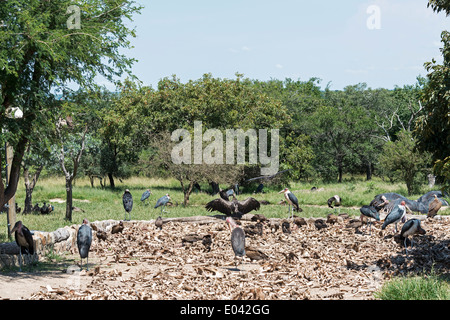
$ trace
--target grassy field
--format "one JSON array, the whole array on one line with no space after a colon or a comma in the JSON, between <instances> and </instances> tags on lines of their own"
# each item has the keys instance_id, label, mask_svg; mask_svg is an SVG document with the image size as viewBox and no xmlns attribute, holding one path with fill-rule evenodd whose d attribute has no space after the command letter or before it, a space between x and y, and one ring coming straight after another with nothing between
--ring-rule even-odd
<instances>
[{"instance_id":1,"label":"grassy field","mask_svg":"<svg viewBox=\"0 0 450 320\"><path fill-rule=\"evenodd\" d=\"M38 183L33 194L33 205L37 202L42 206L43 202L52 203L56 210L49 215L31 214L25 215L21 213L17 215L17 220L22 220L31 230L52 231L64 226L74 224L80 224L84 217L91 221L112 219L119 220L124 218L124 211L121 198L124 190L128 187L134 198L134 204L131 217L134 220L148 220L155 219L160 213L160 209L152 208L159 197L169 193L174 203L179 205L168 209L168 213L164 213L163 217L173 217L206 215L210 214L204 208L205 204L218 196L213 197L206 193L192 193L188 207L182 206L183 196L179 181L170 179L163 180L146 178L132 178L117 182L117 187L113 190L109 188L102 189L98 184L92 188L88 179L77 179L73 190L74 206L81 208L85 212L73 212L72 222L65 221L65 203L57 203L55 199L65 200L66 196L63 177L42 179ZM333 184L291 183L289 188L297 197L303 212L297 215L305 217L326 217L332 210L327 207L327 199L336 194L340 195L342 199L342 205L340 212L345 212L351 215L359 215L359 207L370 202L376 194L387 192L395 192L406 195L406 187L402 184L389 184L376 179L368 182L361 179L352 178L341 184ZM266 186L263 194L251 194L255 187L250 187L237 197L243 199L252 196L259 200L268 200L272 205L261 206L260 213L270 217L287 217L287 207L276 204L283 199L283 194L277 194L284 187L276 186ZM0 217L0 242L7 242L6 214L2 213ZM23 209L25 194L24 183L20 183L16 196L16 201ZM148 187L153 191L147 204L142 204L140 200L141 195ZM209 191L209 185L203 184L201 189ZM314 185L318 190L314 192L309 191ZM421 194L408 197L416 200ZM423 188L422 193L429 192L428 188Z\"/></svg>"}]
</instances>

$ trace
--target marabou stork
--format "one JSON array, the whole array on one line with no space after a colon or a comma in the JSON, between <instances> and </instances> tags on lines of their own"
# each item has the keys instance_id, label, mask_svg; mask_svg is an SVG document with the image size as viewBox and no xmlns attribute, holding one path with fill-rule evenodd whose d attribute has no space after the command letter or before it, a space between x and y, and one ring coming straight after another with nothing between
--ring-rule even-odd
<instances>
[{"instance_id":1,"label":"marabou stork","mask_svg":"<svg viewBox=\"0 0 450 320\"><path fill-rule=\"evenodd\" d=\"M235 255L235 259L237 257L244 257L246 253L245 250L245 233L243 229L239 227L236 223L231 217L227 217L226 222L231 232L231 243L233 251Z\"/></svg>"},{"instance_id":2,"label":"marabou stork","mask_svg":"<svg viewBox=\"0 0 450 320\"><path fill-rule=\"evenodd\" d=\"M151 194L152 194L150 189L146 189L148 190L144 191L142 195L140 201L141 199L141 203L145 203L145 200L147 200Z\"/></svg>"},{"instance_id":3,"label":"marabou stork","mask_svg":"<svg viewBox=\"0 0 450 320\"><path fill-rule=\"evenodd\" d=\"M250 197L245 200L239 201L236 198L231 201L227 201L221 198L218 198L207 203L205 207L209 212L218 211L228 216L235 214L239 217L254 210L259 210L260 206L259 201L252 197Z\"/></svg>"},{"instance_id":4,"label":"marabou stork","mask_svg":"<svg viewBox=\"0 0 450 320\"><path fill-rule=\"evenodd\" d=\"M400 236L400 240L404 240L405 250L407 255L407 238L408 236L412 236L411 241L411 249L413 246L413 236L416 234L424 234L427 232L421 227L420 222L420 220L416 219L410 219L403 225L401 231Z\"/></svg>"},{"instance_id":5,"label":"marabou stork","mask_svg":"<svg viewBox=\"0 0 450 320\"><path fill-rule=\"evenodd\" d=\"M375 219L376 221L380 221L379 211L387 204L389 203L389 200L385 199L387 198L383 196L381 198L383 202L376 206L372 205L363 205L360 209L361 214L369 218L368 226L370 223L369 235L371 235L371 227L372 223L371 218ZM362 215L361 217L361 223L362 221Z\"/></svg>"},{"instance_id":6,"label":"marabou stork","mask_svg":"<svg viewBox=\"0 0 450 320\"><path fill-rule=\"evenodd\" d=\"M20 248L19 261L19 267L22 272L22 264L23 254L27 254L29 257L34 254L34 243L31 231L27 227L23 225L22 221L17 221L11 231L11 233L15 232L15 240L17 244Z\"/></svg>"},{"instance_id":7,"label":"marabou stork","mask_svg":"<svg viewBox=\"0 0 450 320\"><path fill-rule=\"evenodd\" d=\"M83 224L79 227L77 237L77 245L81 260L81 269L82 267L82 259L85 258L87 259L86 266L86 270L90 270L88 268L88 256L90 248L92 241L92 230L87 219L83 219Z\"/></svg>"},{"instance_id":8,"label":"marabou stork","mask_svg":"<svg viewBox=\"0 0 450 320\"><path fill-rule=\"evenodd\" d=\"M132 208L133 206L133 200L132 195L129 190L130 189L126 189L122 197L123 203L124 208L126 212L125 211L125 216L124 221L130 221ZM127 214L128 212L128 215L129 219L126 219Z\"/></svg>"},{"instance_id":9,"label":"marabou stork","mask_svg":"<svg viewBox=\"0 0 450 320\"><path fill-rule=\"evenodd\" d=\"M391 212L387 215L382 226L382 230L383 230L390 224L395 223L395 232L398 232L397 226L398 222L405 222L406 218L406 209L407 207L405 201L402 200L400 204L393 208Z\"/></svg>"},{"instance_id":10,"label":"marabou stork","mask_svg":"<svg viewBox=\"0 0 450 320\"><path fill-rule=\"evenodd\" d=\"M442 203L438 198L436 194L434 194L434 200L430 202L429 206L428 211L427 217L429 217L433 218L438 212L442 206Z\"/></svg>"},{"instance_id":11,"label":"marabou stork","mask_svg":"<svg viewBox=\"0 0 450 320\"><path fill-rule=\"evenodd\" d=\"M341 197L340 199L339 195L334 195L334 196L328 199L327 201L328 207L335 209L334 211L336 214L336 209L337 208L333 208L335 207L338 207L339 208L339 212L340 214ZM334 206L334 207L333 207L333 202L334 204Z\"/></svg>"},{"instance_id":12,"label":"marabou stork","mask_svg":"<svg viewBox=\"0 0 450 320\"><path fill-rule=\"evenodd\" d=\"M163 209L167 204L170 200L170 198L169 194L166 194L166 195L158 199L156 205L153 207L156 208L161 207L161 215L164 212L168 212Z\"/></svg>"},{"instance_id":13,"label":"marabou stork","mask_svg":"<svg viewBox=\"0 0 450 320\"><path fill-rule=\"evenodd\" d=\"M291 212L292 212L292 213L291 218L293 218L293 212L294 208L296 211L300 211L298 200L296 196L287 188L286 188L278 193L284 193L284 196L289 205L288 213ZM292 207L292 211L291 210L291 205Z\"/></svg>"}]
</instances>

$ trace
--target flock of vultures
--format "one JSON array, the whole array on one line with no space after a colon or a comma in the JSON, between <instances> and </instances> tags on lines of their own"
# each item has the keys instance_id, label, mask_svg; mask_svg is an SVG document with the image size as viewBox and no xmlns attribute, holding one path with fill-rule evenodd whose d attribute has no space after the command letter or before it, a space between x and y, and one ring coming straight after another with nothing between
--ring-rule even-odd
<instances>
[{"instance_id":1,"label":"flock of vultures","mask_svg":"<svg viewBox=\"0 0 450 320\"><path fill-rule=\"evenodd\" d=\"M376 195L370 204L360 207L360 219L353 219L349 221L357 228L365 224L371 235L372 220L380 221L380 212L385 216L381 229L383 230L390 225L394 226L398 242L404 243L406 253L408 244L413 247L413 241L407 238L427 233L421 226L421 220L415 218L407 220L406 213L416 212L424 214L430 219L436 216L441 207L449 205L441 191L430 191L416 200L411 200L399 194L393 193L387 193ZM238 200L235 189L219 190L220 197L209 202L205 205L205 209L209 212L217 211L223 215L231 233L231 239L230 244L237 259L256 254L250 250L246 250L245 240L248 233L262 233L263 225L270 220L260 214L254 214L252 219L257 223L250 228L242 228L239 221L245 214L259 210L261 202L252 197L248 197L244 200ZM283 220L281 225L283 232L289 233L291 229L304 224L304 219L296 216L293 212L301 212L298 199L289 189L285 189L279 192L284 194L285 199L284 204L288 205L289 218ZM21 270L23 255L33 255L35 251L33 244L33 233L19 220L12 229L17 244L20 248L19 261ZM77 233L77 244L82 266L82 259L88 259L93 238L93 233L88 220L84 219ZM334 213L328 215L327 220L317 219L315 225L317 229L327 228L327 223L340 216L349 215L340 213L341 199L337 194L327 200L328 207L334 209ZM127 188L122 197L125 214L124 221L130 221L133 204L133 197ZM171 204L171 197L167 194L157 200L154 208L161 208L161 216L165 211L165 207ZM152 191L148 188L141 196L141 202L148 201ZM157 229L163 229L163 220L160 215L154 222ZM123 228L123 221L112 228L111 233L121 232ZM106 239L107 235L104 231L97 231L96 236L100 239ZM207 237L202 240L206 246L212 239ZM398 223L403 223L399 234Z\"/></svg>"}]
</instances>

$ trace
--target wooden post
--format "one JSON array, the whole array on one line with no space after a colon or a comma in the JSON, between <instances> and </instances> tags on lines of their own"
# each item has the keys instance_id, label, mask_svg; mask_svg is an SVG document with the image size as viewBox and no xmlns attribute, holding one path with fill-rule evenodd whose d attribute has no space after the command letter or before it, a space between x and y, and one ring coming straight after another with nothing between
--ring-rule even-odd
<instances>
[{"instance_id":1,"label":"wooden post","mask_svg":"<svg viewBox=\"0 0 450 320\"><path fill-rule=\"evenodd\" d=\"M15 198L15 194L8 202L8 207L9 205L7 216L7 218L8 238L11 239L11 231L14 226L16 222L16 213ZM10 179L10 175L13 157L14 156L13 147L6 143L6 166L7 164L6 171L6 186L8 186Z\"/></svg>"}]
</instances>

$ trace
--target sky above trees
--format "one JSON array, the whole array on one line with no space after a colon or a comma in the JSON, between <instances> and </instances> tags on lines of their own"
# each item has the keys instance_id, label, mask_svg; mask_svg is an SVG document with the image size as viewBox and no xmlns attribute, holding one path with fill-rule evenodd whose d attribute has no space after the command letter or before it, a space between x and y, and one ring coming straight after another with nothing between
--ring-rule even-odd
<instances>
[{"instance_id":1,"label":"sky above trees","mask_svg":"<svg viewBox=\"0 0 450 320\"><path fill-rule=\"evenodd\" d=\"M184 82L199 78L205 73L212 73L214 77L233 78L237 71L249 78L263 80L291 78L305 80L315 76L323 80L320 84L324 87L330 82L332 90L342 90L345 86L364 82L373 88L390 88L414 83L417 76L426 74L423 64L435 57L439 63L442 59L439 49L442 45L440 35L442 31L450 29L450 19L443 13L437 14L427 7L427 0L320 1L298 1L294 0L274 1L256 0L238 1L160 1L136 0L146 8L128 25L136 27L137 38L131 40L135 48L125 53L140 60L133 66L133 71L144 83L155 88L160 79L175 74ZM99 83L108 84L100 78ZM374 5L378 12L371 10Z\"/></svg>"}]
</instances>

